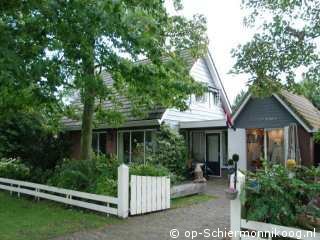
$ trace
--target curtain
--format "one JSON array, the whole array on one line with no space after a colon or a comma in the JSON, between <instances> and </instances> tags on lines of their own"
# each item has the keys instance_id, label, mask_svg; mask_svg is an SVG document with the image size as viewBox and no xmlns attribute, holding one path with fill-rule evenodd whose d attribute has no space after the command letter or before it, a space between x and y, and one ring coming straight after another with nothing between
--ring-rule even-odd
<instances>
[{"instance_id":1,"label":"curtain","mask_svg":"<svg viewBox=\"0 0 320 240\"><path fill-rule=\"evenodd\" d=\"M291 159L295 160L298 165L302 164L301 163L301 158L299 145L298 130L297 124L290 124L289 126L285 128L285 142L287 142L286 147L286 153L285 151L286 160Z\"/></svg>"}]
</instances>

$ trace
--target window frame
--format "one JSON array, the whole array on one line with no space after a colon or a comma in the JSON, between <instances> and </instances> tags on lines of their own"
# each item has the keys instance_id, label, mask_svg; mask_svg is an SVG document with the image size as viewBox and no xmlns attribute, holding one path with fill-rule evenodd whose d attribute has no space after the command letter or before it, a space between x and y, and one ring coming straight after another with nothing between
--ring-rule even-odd
<instances>
[{"instance_id":1,"label":"window frame","mask_svg":"<svg viewBox=\"0 0 320 240\"><path fill-rule=\"evenodd\" d=\"M91 146L93 151L95 152L92 145L93 145L93 134L97 134L97 151L95 151L99 154L106 154L107 152L106 145L105 148L105 153L102 153L100 149L100 134L106 134L106 138L108 133L106 132L108 131L93 131L92 134L92 141Z\"/></svg>"},{"instance_id":2,"label":"window frame","mask_svg":"<svg viewBox=\"0 0 320 240\"><path fill-rule=\"evenodd\" d=\"M119 135L125 133L129 133L129 160L128 164L134 163L132 161L132 132L143 132L143 147L144 155L143 159L144 165L146 162L146 132L157 132L157 129L133 129L131 130L118 130L117 137L117 156L119 156L119 139L120 139Z\"/></svg>"}]
</instances>

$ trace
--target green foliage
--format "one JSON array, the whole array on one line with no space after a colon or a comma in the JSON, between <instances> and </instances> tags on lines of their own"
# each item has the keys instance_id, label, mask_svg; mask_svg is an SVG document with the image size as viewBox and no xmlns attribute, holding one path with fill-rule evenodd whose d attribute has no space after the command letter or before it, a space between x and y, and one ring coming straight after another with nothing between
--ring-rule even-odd
<instances>
[{"instance_id":1,"label":"green foliage","mask_svg":"<svg viewBox=\"0 0 320 240\"><path fill-rule=\"evenodd\" d=\"M319 130L316 134L315 132L314 139L316 143L320 143L320 132Z\"/></svg>"},{"instance_id":2,"label":"green foliage","mask_svg":"<svg viewBox=\"0 0 320 240\"><path fill-rule=\"evenodd\" d=\"M243 101L246 96L247 96L247 92L243 90L241 90L240 93L238 93L236 97L232 106L232 110L235 111Z\"/></svg>"},{"instance_id":3,"label":"green foliage","mask_svg":"<svg viewBox=\"0 0 320 240\"><path fill-rule=\"evenodd\" d=\"M58 161L62 160L66 154L68 145L66 141L61 137L52 133L46 124L46 120L39 114L34 112L17 112L13 114L0 115L0 157L13 158L20 158L22 162L33 168L39 168L44 170L53 169Z\"/></svg>"},{"instance_id":4,"label":"green foliage","mask_svg":"<svg viewBox=\"0 0 320 240\"><path fill-rule=\"evenodd\" d=\"M252 39L247 43L238 47L232 51L233 55L237 60L233 70L237 73L243 73L250 74L250 90L254 95L263 96L279 91L284 82L286 88L291 89L297 81L304 79L319 82L319 67L320 65L319 44L316 39L320 36L320 29L315 22L317 22L320 3L319 0L309 1L264 0L259 1L255 0L243 0L242 5L249 14L244 20L245 24L250 27L256 29L256 33ZM304 75L303 79L299 75L302 69Z\"/></svg>"},{"instance_id":5,"label":"green foliage","mask_svg":"<svg viewBox=\"0 0 320 240\"><path fill-rule=\"evenodd\" d=\"M19 161L21 160L13 159L7 159L1 158L0 161L0 177L4 178L8 178L18 180L28 180L30 176L30 169L24 164Z\"/></svg>"},{"instance_id":6,"label":"green foliage","mask_svg":"<svg viewBox=\"0 0 320 240\"><path fill-rule=\"evenodd\" d=\"M292 87L292 90L296 93L304 96L311 101L316 108L320 109L320 72L319 75L316 76L311 78L306 76L304 80L296 84Z\"/></svg>"},{"instance_id":7,"label":"green foliage","mask_svg":"<svg viewBox=\"0 0 320 240\"><path fill-rule=\"evenodd\" d=\"M179 134L176 130L170 128L169 126L163 125L159 131L156 136L156 151L146 160L155 164L159 164L167 168L171 172L179 176L185 176L186 172L186 167L187 155L186 144L183 136Z\"/></svg>"},{"instance_id":8,"label":"green foliage","mask_svg":"<svg viewBox=\"0 0 320 240\"><path fill-rule=\"evenodd\" d=\"M48 184L53 185L59 187L81 191L110 195L114 196L116 193L117 170L118 164L116 158L112 157L108 158L103 155L97 155L91 160L72 160L66 159L58 166L56 168L52 177L48 180Z\"/></svg>"},{"instance_id":9,"label":"green foliage","mask_svg":"<svg viewBox=\"0 0 320 240\"><path fill-rule=\"evenodd\" d=\"M245 187L245 194L243 193L241 197L244 202L245 208L245 218L252 220L288 226L299 226L298 215L303 212L308 203L318 196L320 191L320 185L316 178L320 176L320 171L315 168L300 168L296 169L294 177L290 177L289 170L283 166L277 165L270 166L264 163L264 169L258 170L254 173L250 172L247 173L247 179Z\"/></svg>"},{"instance_id":10,"label":"green foliage","mask_svg":"<svg viewBox=\"0 0 320 240\"><path fill-rule=\"evenodd\" d=\"M150 176L170 176L170 171L166 168L160 165L146 164L134 164L130 165L130 173L131 175Z\"/></svg>"}]
</instances>

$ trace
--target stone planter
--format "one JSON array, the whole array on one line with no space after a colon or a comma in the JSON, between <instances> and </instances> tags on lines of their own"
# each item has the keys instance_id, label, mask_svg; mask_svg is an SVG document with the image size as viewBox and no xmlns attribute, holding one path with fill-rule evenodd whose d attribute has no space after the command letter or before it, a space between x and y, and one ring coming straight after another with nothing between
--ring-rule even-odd
<instances>
[{"instance_id":1,"label":"stone planter","mask_svg":"<svg viewBox=\"0 0 320 240\"><path fill-rule=\"evenodd\" d=\"M188 183L177 185L171 187L171 199L188 196L198 194L205 192L207 184L205 182L201 183L197 183L191 182L193 183Z\"/></svg>"},{"instance_id":2,"label":"stone planter","mask_svg":"<svg viewBox=\"0 0 320 240\"><path fill-rule=\"evenodd\" d=\"M234 200L236 199L238 194L238 190L232 190L234 189L230 190L232 189L227 189L226 191L225 189L226 198L230 200Z\"/></svg>"}]
</instances>

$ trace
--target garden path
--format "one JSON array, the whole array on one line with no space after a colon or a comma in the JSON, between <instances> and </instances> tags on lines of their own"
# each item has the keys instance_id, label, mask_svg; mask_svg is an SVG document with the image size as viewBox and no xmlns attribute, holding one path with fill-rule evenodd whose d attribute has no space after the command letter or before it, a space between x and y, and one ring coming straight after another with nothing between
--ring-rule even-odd
<instances>
[{"instance_id":1,"label":"garden path","mask_svg":"<svg viewBox=\"0 0 320 240\"><path fill-rule=\"evenodd\" d=\"M107 226L102 229L76 233L71 235L58 238L55 240L161 240L172 239L169 233L171 229L179 229L180 235L177 239L191 239L191 237L187 238L184 236L184 232L194 230L202 233L204 229L217 230L218 228L222 230L229 228L229 216L230 212L229 208L230 202L225 198L224 191L227 185L227 184L225 179L213 179L208 182L207 193L208 194L216 196L217 198L206 202L200 203L185 207L139 216L131 217L123 222L122 224L116 224ZM197 240L206 239L224 239L222 238L206 238L198 235Z\"/></svg>"}]
</instances>

